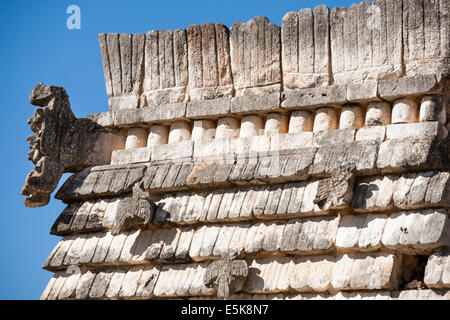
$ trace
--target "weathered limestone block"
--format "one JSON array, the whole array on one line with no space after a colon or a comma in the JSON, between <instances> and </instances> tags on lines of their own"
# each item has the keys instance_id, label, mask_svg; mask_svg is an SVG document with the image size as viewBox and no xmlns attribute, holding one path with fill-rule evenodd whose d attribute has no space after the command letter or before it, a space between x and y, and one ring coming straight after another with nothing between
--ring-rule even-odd
<instances>
[{"instance_id":1,"label":"weathered limestone block","mask_svg":"<svg viewBox=\"0 0 450 320\"><path fill-rule=\"evenodd\" d=\"M187 33L188 57L189 81L189 92L191 101L196 101L213 99L223 97L231 97L233 91L231 73L230 54L229 31L227 27L220 23L216 24L206 23L201 26L195 25L189 26Z\"/></svg>"},{"instance_id":2,"label":"weathered limestone block","mask_svg":"<svg viewBox=\"0 0 450 320\"><path fill-rule=\"evenodd\" d=\"M401 99L394 102L392 110L392 118L391 123L395 124L396 123L411 123L419 121L419 109L418 105L414 100L408 99Z\"/></svg>"},{"instance_id":3,"label":"weathered limestone block","mask_svg":"<svg viewBox=\"0 0 450 320\"><path fill-rule=\"evenodd\" d=\"M114 299L118 298L122 283L126 275L126 270L118 270L116 269L111 278L109 282L109 284L106 291L104 295L105 297L110 299Z\"/></svg>"},{"instance_id":4,"label":"weathered limestone block","mask_svg":"<svg viewBox=\"0 0 450 320\"><path fill-rule=\"evenodd\" d=\"M446 133L446 129L437 121L427 122L411 123L395 124L386 126L386 139L396 139L415 138L428 138L438 137L444 139L447 137Z\"/></svg>"},{"instance_id":5,"label":"weathered limestone block","mask_svg":"<svg viewBox=\"0 0 450 320\"><path fill-rule=\"evenodd\" d=\"M281 36L284 90L302 89L306 88L324 86L330 84L329 73L330 60L331 54L329 44L330 35L329 32L329 9L325 6L318 6L314 10L308 9L303 9L298 12L290 12L285 15L282 20Z\"/></svg>"},{"instance_id":6,"label":"weathered limestone block","mask_svg":"<svg viewBox=\"0 0 450 320\"><path fill-rule=\"evenodd\" d=\"M378 145L375 141L371 141L360 141L338 145L323 146L317 149L314 159L314 163L309 170L310 174L319 175L328 174L339 167L348 164L355 164L357 172L364 173L374 172L377 158Z\"/></svg>"},{"instance_id":7,"label":"weathered limestone block","mask_svg":"<svg viewBox=\"0 0 450 320\"><path fill-rule=\"evenodd\" d=\"M235 292L242 288L248 275L248 268L246 260L233 260L236 258L228 256L221 260L212 262L206 269L204 274L203 281L206 287L217 287L217 298L228 298Z\"/></svg>"},{"instance_id":8,"label":"weathered limestone block","mask_svg":"<svg viewBox=\"0 0 450 320\"><path fill-rule=\"evenodd\" d=\"M240 138L251 137L261 135L264 131L264 124L263 120L260 116L256 115L247 115L243 117L241 121Z\"/></svg>"},{"instance_id":9,"label":"weathered limestone block","mask_svg":"<svg viewBox=\"0 0 450 320\"><path fill-rule=\"evenodd\" d=\"M116 165L138 163L149 162L151 158L151 153L152 149L144 147L145 148L136 148L120 150L113 150L111 157L111 164Z\"/></svg>"},{"instance_id":10,"label":"weathered limestone block","mask_svg":"<svg viewBox=\"0 0 450 320\"><path fill-rule=\"evenodd\" d=\"M378 91L380 98L390 101L394 101L402 98L406 96L420 96L423 94L438 94L442 93L443 87L443 81L434 74L425 73L426 74L402 78L398 79L380 80L378 84Z\"/></svg>"},{"instance_id":11,"label":"weathered limestone block","mask_svg":"<svg viewBox=\"0 0 450 320\"><path fill-rule=\"evenodd\" d=\"M188 50L186 30L182 29L176 29L178 30L148 31L145 40L145 63L144 94L146 101L146 105L155 105L181 102L185 101L186 88L188 81Z\"/></svg>"},{"instance_id":12,"label":"weathered limestone block","mask_svg":"<svg viewBox=\"0 0 450 320\"><path fill-rule=\"evenodd\" d=\"M219 98L210 100L196 101L188 101L187 106L186 116L190 118L215 118L219 116L224 116L230 113L231 107L231 103L232 99L228 97L229 98Z\"/></svg>"},{"instance_id":13,"label":"weathered limestone block","mask_svg":"<svg viewBox=\"0 0 450 320\"><path fill-rule=\"evenodd\" d=\"M338 129L337 114L335 109L331 108L321 108L317 110L316 115L314 120L314 124L313 131L315 132L323 130L331 130Z\"/></svg>"},{"instance_id":14,"label":"weathered limestone block","mask_svg":"<svg viewBox=\"0 0 450 320\"><path fill-rule=\"evenodd\" d=\"M140 91L141 83L144 73L144 52L145 34L139 34L132 35L128 34L99 34L99 38L106 88L109 99L109 105L111 110L134 108L140 107Z\"/></svg>"},{"instance_id":15,"label":"weathered limestone block","mask_svg":"<svg viewBox=\"0 0 450 320\"><path fill-rule=\"evenodd\" d=\"M215 137L216 126L214 122L210 120L195 120L194 123L192 133L192 140L197 141L207 140L210 139L214 139Z\"/></svg>"},{"instance_id":16,"label":"weathered limestone block","mask_svg":"<svg viewBox=\"0 0 450 320\"><path fill-rule=\"evenodd\" d=\"M449 237L448 233L449 223L447 215L447 210L431 210L420 212L403 212L392 214L388 219L381 238L382 244L388 248L398 250L402 252L414 254L428 252L440 247L448 246L449 242Z\"/></svg>"},{"instance_id":17,"label":"weathered limestone block","mask_svg":"<svg viewBox=\"0 0 450 320\"><path fill-rule=\"evenodd\" d=\"M333 78L337 84L370 80L397 78L403 76L402 61L402 0L379 0L372 3L366 2L355 4L348 8L337 7L330 12L332 64L333 68Z\"/></svg>"},{"instance_id":18,"label":"weathered limestone block","mask_svg":"<svg viewBox=\"0 0 450 320\"><path fill-rule=\"evenodd\" d=\"M289 133L272 136L270 140L270 151L284 151L291 150L308 147L312 147L314 144L313 138L314 138L313 132L300 132L298 133ZM286 162L286 167L288 164Z\"/></svg>"},{"instance_id":19,"label":"weathered limestone block","mask_svg":"<svg viewBox=\"0 0 450 320\"><path fill-rule=\"evenodd\" d=\"M232 73L236 95L240 96L256 94L268 92L279 92L281 88L281 41L280 30L281 28L269 22L264 16L259 16L245 23L236 23L232 25L230 32L230 48Z\"/></svg>"},{"instance_id":20,"label":"weathered limestone block","mask_svg":"<svg viewBox=\"0 0 450 320\"><path fill-rule=\"evenodd\" d=\"M131 165L102 166L87 168L82 171L71 176L67 180L58 191L55 198L65 201L84 200L106 196L111 196L131 192L133 185L138 181L143 178L146 166L134 164Z\"/></svg>"},{"instance_id":21,"label":"weathered limestone block","mask_svg":"<svg viewBox=\"0 0 450 320\"><path fill-rule=\"evenodd\" d=\"M172 143L161 145L157 145L152 148L152 161L161 161L183 159L190 159L193 154L194 141L184 141L182 142Z\"/></svg>"},{"instance_id":22,"label":"weathered limestone block","mask_svg":"<svg viewBox=\"0 0 450 320\"><path fill-rule=\"evenodd\" d=\"M40 83L35 86L30 96L30 102L34 105L39 106L32 118L28 121L34 134L26 138L30 143L29 159L35 164L35 168L28 174L22 192L26 196L25 205L29 207L37 207L45 205L50 201L50 195L57 186L63 172L76 172L88 166L110 163L112 149L115 145L116 135L108 132L92 121L87 119L77 119L71 111L68 95L62 87L46 86Z\"/></svg>"},{"instance_id":23,"label":"weathered limestone block","mask_svg":"<svg viewBox=\"0 0 450 320\"><path fill-rule=\"evenodd\" d=\"M204 274L207 266L204 264L189 264L191 265L181 264L183 265L165 266L162 267L155 285L153 292L154 296L161 297L181 296L192 295L209 296L213 294L215 290L207 288L203 283ZM182 277L187 271L191 274L187 277ZM183 282L179 280L184 279L182 278L187 279ZM174 280L178 279L178 281Z\"/></svg>"},{"instance_id":24,"label":"weathered limestone block","mask_svg":"<svg viewBox=\"0 0 450 320\"><path fill-rule=\"evenodd\" d=\"M404 210L409 209L416 209L434 207L446 207L449 197L449 172L431 172L406 174L402 176L390 176L365 178L358 181L356 185L355 196L353 206L354 210L359 212L370 211L379 211L393 208L393 206Z\"/></svg>"},{"instance_id":25,"label":"weathered limestone block","mask_svg":"<svg viewBox=\"0 0 450 320\"><path fill-rule=\"evenodd\" d=\"M391 295L393 300L450 300L450 290L443 290L439 291L435 290L406 290L399 292L393 292Z\"/></svg>"},{"instance_id":26,"label":"weathered limestone block","mask_svg":"<svg viewBox=\"0 0 450 320\"><path fill-rule=\"evenodd\" d=\"M399 286L400 267L401 259L391 254L383 253L378 253L371 255L341 255L336 258L329 256L300 258L296 259L288 258L252 260L246 286L246 290L251 293L287 292L290 288L299 292L325 292L331 290L356 290L379 289L395 290Z\"/></svg>"},{"instance_id":27,"label":"weathered limestone block","mask_svg":"<svg viewBox=\"0 0 450 320\"><path fill-rule=\"evenodd\" d=\"M384 126L374 126L370 127L364 127L360 129L356 132L355 139L356 141L373 140L377 142L378 143L380 143L385 140L386 134L386 127Z\"/></svg>"},{"instance_id":28,"label":"weathered limestone block","mask_svg":"<svg viewBox=\"0 0 450 320\"><path fill-rule=\"evenodd\" d=\"M430 288L435 288L437 289L450 287L450 256L448 250L447 252L433 253L429 258L425 270L424 281L426 285Z\"/></svg>"},{"instance_id":29,"label":"weathered limestone block","mask_svg":"<svg viewBox=\"0 0 450 320\"><path fill-rule=\"evenodd\" d=\"M355 138L356 129L352 128L346 128L348 129L328 130L323 130L314 132L314 146L324 146L340 144L344 144L354 142Z\"/></svg>"},{"instance_id":30,"label":"weathered limestone block","mask_svg":"<svg viewBox=\"0 0 450 320\"><path fill-rule=\"evenodd\" d=\"M144 297L148 298L153 296L153 291L159 275L160 270L160 266L148 266L143 269L142 273L141 278L138 282L138 286L136 292L136 296L139 297Z\"/></svg>"},{"instance_id":31,"label":"weathered limestone block","mask_svg":"<svg viewBox=\"0 0 450 320\"><path fill-rule=\"evenodd\" d=\"M378 82L374 80L371 80L358 83L351 83L347 85L347 99L349 102L356 103L365 104L369 102L372 102L380 100L378 96Z\"/></svg>"},{"instance_id":32,"label":"weathered limestone block","mask_svg":"<svg viewBox=\"0 0 450 320\"><path fill-rule=\"evenodd\" d=\"M353 128L359 129L363 127L364 125L364 117L362 108L359 106L345 106L342 110L340 116L340 122L339 127L340 129Z\"/></svg>"},{"instance_id":33,"label":"weathered limestone block","mask_svg":"<svg viewBox=\"0 0 450 320\"><path fill-rule=\"evenodd\" d=\"M437 169L442 169L448 167L448 147L445 141L441 141L438 139L427 138L423 139L415 137L410 137L403 139L392 139L381 143L376 164L378 169L380 169L383 173L404 172L409 169L419 170L423 171Z\"/></svg>"},{"instance_id":34,"label":"weathered limestone block","mask_svg":"<svg viewBox=\"0 0 450 320\"><path fill-rule=\"evenodd\" d=\"M360 179L356 184L353 206L354 209L359 212L367 210L372 210L377 211L382 210L391 209L393 205L393 195L396 189L398 177L387 175L388 176L380 177L381 176Z\"/></svg>"},{"instance_id":35,"label":"weathered limestone block","mask_svg":"<svg viewBox=\"0 0 450 320\"><path fill-rule=\"evenodd\" d=\"M313 128L314 118L311 112L307 111L293 111L290 117L289 122L289 133L309 132L313 131Z\"/></svg>"},{"instance_id":36,"label":"weathered limestone block","mask_svg":"<svg viewBox=\"0 0 450 320\"><path fill-rule=\"evenodd\" d=\"M355 165L348 165L346 166L340 167L333 171L330 178L320 180L317 188L317 192L313 201L316 204L323 210L327 210L331 207L337 208L346 207L350 205L353 198L353 189L355 178Z\"/></svg>"},{"instance_id":37,"label":"weathered limestone block","mask_svg":"<svg viewBox=\"0 0 450 320\"><path fill-rule=\"evenodd\" d=\"M134 297L137 289L138 283L141 277L142 273L142 267L133 267L129 270L128 270L125 276L121 285L121 288L119 292L119 297L123 298L126 297Z\"/></svg>"},{"instance_id":38,"label":"weathered limestone block","mask_svg":"<svg viewBox=\"0 0 450 320\"><path fill-rule=\"evenodd\" d=\"M370 126L387 125L391 123L391 107L389 103L383 102L370 102L367 108L366 114L365 121L366 126Z\"/></svg>"},{"instance_id":39,"label":"weathered limestone block","mask_svg":"<svg viewBox=\"0 0 450 320\"><path fill-rule=\"evenodd\" d=\"M339 105L347 103L347 87L338 85L332 85L330 86L298 90L284 91L281 95L282 100L281 107L287 109L297 109L300 107L313 107L328 106L331 104L335 105Z\"/></svg>"},{"instance_id":40,"label":"weathered limestone block","mask_svg":"<svg viewBox=\"0 0 450 320\"><path fill-rule=\"evenodd\" d=\"M252 95L236 96L231 99L231 107L230 111L233 113L253 113L263 111L272 111L280 108L280 92L271 92L269 93L264 93L256 95Z\"/></svg>"},{"instance_id":41,"label":"weathered limestone block","mask_svg":"<svg viewBox=\"0 0 450 320\"><path fill-rule=\"evenodd\" d=\"M344 252L361 251L374 251L381 247L381 239L383 232L383 230L387 220L387 216L383 214L368 214L366 215L347 215L342 217L341 219L336 237L336 246L339 250Z\"/></svg>"},{"instance_id":42,"label":"weathered limestone block","mask_svg":"<svg viewBox=\"0 0 450 320\"><path fill-rule=\"evenodd\" d=\"M422 121L437 121L442 124L445 125L447 121L447 116L444 104L441 96L435 95L437 96L426 96L422 99L420 107L420 111L419 120Z\"/></svg>"},{"instance_id":43,"label":"weathered limestone block","mask_svg":"<svg viewBox=\"0 0 450 320\"><path fill-rule=\"evenodd\" d=\"M449 24L449 6L447 1L441 0L423 1L425 0L409 0L404 2L403 11L403 27L404 56L406 67L406 74L410 76L425 73L448 74L448 58L450 55L450 50L448 42Z\"/></svg>"},{"instance_id":44,"label":"weathered limestone block","mask_svg":"<svg viewBox=\"0 0 450 320\"><path fill-rule=\"evenodd\" d=\"M219 118L217 126L216 131L216 139L233 138L237 138L239 137L239 133L240 123L238 119L231 117L227 117L223 118Z\"/></svg>"}]
</instances>

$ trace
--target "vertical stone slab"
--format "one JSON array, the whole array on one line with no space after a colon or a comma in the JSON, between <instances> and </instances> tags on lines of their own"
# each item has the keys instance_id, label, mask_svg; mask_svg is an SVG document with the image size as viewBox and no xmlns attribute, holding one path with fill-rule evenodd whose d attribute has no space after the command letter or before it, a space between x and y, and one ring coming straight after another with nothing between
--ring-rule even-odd
<instances>
[{"instance_id":1,"label":"vertical stone slab","mask_svg":"<svg viewBox=\"0 0 450 320\"><path fill-rule=\"evenodd\" d=\"M424 58L434 58L440 56L440 49L441 45L440 36L440 14L439 12L440 0L428 0L423 2L424 6L424 38L425 42L424 53Z\"/></svg>"},{"instance_id":2,"label":"vertical stone slab","mask_svg":"<svg viewBox=\"0 0 450 320\"><path fill-rule=\"evenodd\" d=\"M113 95L112 78L111 71L110 67L111 68L108 51L107 39L107 35L103 33L102 33L98 35L102 58L102 63L103 67L104 75L106 90L108 97L112 97Z\"/></svg>"},{"instance_id":3,"label":"vertical stone slab","mask_svg":"<svg viewBox=\"0 0 450 320\"><path fill-rule=\"evenodd\" d=\"M387 23L386 30L391 30L387 34L387 50L388 64L396 66L396 68L402 68L401 64L403 63L402 52L403 46L401 44L403 26L402 25L402 6L403 8L402 0L386 0L386 19Z\"/></svg>"},{"instance_id":4,"label":"vertical stone slab","mask_svg":"<svg viewBox=\"0 0 450 320\"><path fill-rule=\"evenodd\" d=\"M440 3L439 13L440 17L440 33L441 45L440 52L442 57L450 57L450 3L446 0L441 0Z\"/></svg>"},{"instance_id":5,"label":"vertical stone slab","mask_svg":"<svg viewBox=\"0 0 450 320\"><path fill-rule=\"evenodd\" d=\"M106 39L107 40L108 56L110 64L111 77L112 83L112 88L113 96L120 96L122 93L122 81L121 62L120 57L119 36L116 32L111 34L107 34Z\"/></svg>"},{"instance_id":6,"label":"vertical stone slab","mask_svg":"<svg viewBox=\"0 0 450 320\"><path fill-rule=\"evenodd\" d=\"M120 54L120 60L122 72L121 74L122 82L122 94L130 94L132 87L132 36L129 34L119 34Z\"/></svg>"},{"instance_id":7,"label":"vertical stone slab","mask_svg":"<svg viewBox=\"0 0 450 320\"><path fill-rule=\"evenodd\" d=\"M187 49L188 51L187 44L187 39L186 30L182 29L178 29L173 31L173 46L174 58L175 86L178 88L186 88L188 81L188 68Z\"/></svg>"},{"instance_id":8,"label":"vertical stone slab","mask_svg":"<svg viewBox=\"0 0 450 320\"><path fill-rule=\"evenodd\" d=\"M330 51L329 38L330 40L329 23L329 9L325 6L318 6L314 10L308 9L303 9L298 12L300 13L290 12L283 17L281 33L283 74L283 80L284 90L291 90L322 86L329 84Z\"/></svg>"},{"instance_id":9,"label":"vertical stone slab","mask_svg":"<svg viewBox=\"0 0 450 320\"><path fill-rule=\"evenodd\" d=\"M150 31L146 34L145 47L145 78L144 82L146 102L147 105L155 105L182 102L185 100L188 72L187 41L186 30L182 29L172 30Z\"/></svg>"},{"instance_id":10,"label":"vertical stone slab","mask_svg":"<svg viewBox=\"0 0 450 320\"><path fill-rule=\"evenodd\" d=\"M145 39L145 34L134 34L132 38L132 66L131 64L132 70L131 78L132 84L132 91L133 95L140 95L140 88L143 80L144 70L144 61Z\"/></svg>"},{"instance_id":11,"label":"vertical stone slab","mask_svg":"<svg viewBox=\"0 0 450 320\"><path fill-rule=\"evenodd\" d=\"M329 21L330 11L328 7L324 5L321 5L314 8L314 68L315 74L321 75L321 77L326 78L321 81L322 85L328 85L328 76L330 60L330 25Z\"/></svg>"},{"instance_id":12,"label":"vertical stone slab","mask_svg":"<svg viewBox=\"0 0 450 320\"><path fill-rule=\"evenodd\" d=\"M218 77L216 47L216 40L215 29L214 24L210 23L206 23L201 26L202 36L202 51L203 73L203 82L206 87L214 87L218 86Z\"/></svg>"},{"instance_id":13,"label":"vertical stone slab","mask_svg":"<svg viewBox=\"0 0 450 320\"><path fill-rule=\"evenodd\" d=\"M335 7L330 14L331 38L331 55L332 67L333 73L339 73L345 71L345 63L344 58L345 54L344 45L344 25L345 9L341 7Z\"/></svg>"},{"instance_id":14,"label":"vertical stone slab","mask_svg":"<svg viewBox=\"0 0 450 320\"><path fill-rule=\"evenodd\" d=\"M245 23L236 23L232 25L230 32L230 47L232 72L237 96L240 96L280 91L281 77L281 31L279 27L269 22L267 17L259 16Z\"/></svg>"},{"instance_id":15,"label":"vertical stone slab","mask_svg":"<svg viewBox=\"0 0 450 320\"><path fill-rule=\"evenodd\" d=\"M195 25L191 25L188 30L188 51L190 100L193 101L212 99L223 97L230 97L232 94L232 88L230 58L229 31L223 24L218 24L206 23L201 26Z\"/></svg>"},{"instance_id":16,"label":"vertical stone slab","mask_svg":"<svg viewBox=\"0 0 450 320\"><path fill-rule=\"evenodd\" d=\"M364 69L372 67L372 34L373 22L368 18L374 15L369 8L370 2L363 2L358 5L358 63L358 69Z\"/></svg>"},{"instance_id":17,"label":"vertical stone slab","mask_svg":"<svg viewBox=\"0 0 450 320\"><path fill-rule=\"evenodd\" d=\"M424 15L424 0L407 0L403 2L403 17L405 54L405 62L407 63L411 61L422 59L424 58L424 27L423 23Z\"/></svg>"},{"instance_id":18,"label":"vertical stone slab","mask_svg":"<svg viewBox=\"0 0 450 320\"><path fill-rule=\"evenodd\" d=\"M448 60L449 54L448 48L449 20L449 8L448 1L434 0L406 0L403 4L403 31L406 72L407 76L413 76L419 74L446 74L449 70L449 64Z\"/></svg>"},{"instance_id":19,"label":"vertical stone slab","mask_svg":"<svg viewBox=\"0 0 450 320\"><path fill-rule=\"evenodd\" d=\"M334 8L330 15L331 35L331 49L333 77L337 84L401 77L403 73L402 62L402 0L377 0L373 2L363 2L359 4L354 4L348 8Z\"/></svg>"},{"instance_id":20,"label":"vertical stone slab","mask_svg":"<svg viewBox=\"0 0 450 320\"><path fill-rule=\"evenodd\" d=\"M202 56L202 48L201 27L197 25L190 25L187 32L188 50L189 77L189 86L191 90L195 88L201 88L203 85L203 79Z\"/></svg>"},{"instance_id":21,"label":"vertical stone slab","mask_svg":"<svg viewBox=\"0 0 450 320\"><path fill-rule=\"evenodd\" d=\"M146 92L153 90L159 89L159 61L158 54L159 56L158 39L158 31L151 30L147 32L146 36L145 49L145 82L144 86Z\"/></svg>"},{"instance_id":22,"label":"vertical stone slab","mask_svg":"<svg viewBox=\"0 0 450 320\"><path fill-rule=\"evenodd\" d=\"M299 52L298 59L298 69L299 73L311 74L314 73L314 59L315 55L314 46L314 15L312 9L306 8L301 10L298 14L298 39L294 39L298 41L298 48Z\"/></svg>"},{"instance_id":23,"label":"vertical stone slab","mask_svg":"<svg viewBox=\"0 0 450 320\"><path fill-rule=\"evenodd\" d=\"M291 73L294 74L299 72L299 63L298 59L299 53L299 18L297 12L288 12L282 19L281 37L282 49L282 59L283 77L283 81L288 88L291 82L289 77ZM293 76L293 81L295 81L295 77Z\"/></svg>"}]
</instances>

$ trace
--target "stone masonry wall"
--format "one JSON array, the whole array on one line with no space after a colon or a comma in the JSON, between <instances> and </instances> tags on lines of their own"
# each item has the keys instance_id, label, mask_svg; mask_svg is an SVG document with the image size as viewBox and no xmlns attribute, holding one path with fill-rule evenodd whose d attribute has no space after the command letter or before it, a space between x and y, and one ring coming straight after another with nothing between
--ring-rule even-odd
<instances>
[{"instance_id":1,"label":"stone masonry wall","mask_svg":"<svg viewBox=\"0 0 450 320\"><path fill-rule=\"evenodd\" d=\"M233 24L229 30L223 23L192 25L186 29L153 31L142 34L99 34L110 111L89 115L86 120L110 139L104 144L92 133L92 145L103 145L103 150L90 152L89 162L74 156L73 173L54 196L68 205L53 224L51 234L63 237L42 266L54 273L41 299L351 299L450 299L450 153L449 2L445 0L377 0L331 10L324 6L286 13L280 28L263 17Z\"/></svg>"}]
</instances>

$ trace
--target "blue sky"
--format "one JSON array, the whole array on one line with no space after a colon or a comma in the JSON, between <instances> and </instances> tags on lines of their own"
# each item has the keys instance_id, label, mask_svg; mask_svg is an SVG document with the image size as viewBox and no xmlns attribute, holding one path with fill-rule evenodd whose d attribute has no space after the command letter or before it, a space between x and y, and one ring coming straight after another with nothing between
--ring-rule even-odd
<instances>
[{"instance_id":1,"label":"blue sky","mask_svg":"<svg viewBox=\"0 0 450 320\"><path fill-rule=\"evenodd\" d=\"M137 0L120 1L106 0L37 1L15 0L3 0L0 5L1 48L0 53L0 88L2 113L4 120L0 126L0 136L4 147L0 160L1 176L0 191L2 203L0 230L0 299L38 299L53 274L40 268L60 238L49 234L51 226L65 206L60 200L52 199L49 205L39 208L24 208L24 198L20 192L26 176L33 166L27 159L28 145L26 138L32 133L26 120L33 115L35 107L29 103L28 96L37 82L65 87L69 95L72 109L77 117L84 117L89 114L107 111L107 101L97 33L144 33L148 30L186 28L191 24L214 23L221 22L229 27L235 22L244 22L258 15L264 15L277 25L281 25L281 20L285 13L324 4L332 8L336 6L347 7L359 1L310 0L306 1L242 0L213 1ZM73 3L81 8L81 30L69 30L66 26L66 8Z\"/></svg>"}]
</instances>

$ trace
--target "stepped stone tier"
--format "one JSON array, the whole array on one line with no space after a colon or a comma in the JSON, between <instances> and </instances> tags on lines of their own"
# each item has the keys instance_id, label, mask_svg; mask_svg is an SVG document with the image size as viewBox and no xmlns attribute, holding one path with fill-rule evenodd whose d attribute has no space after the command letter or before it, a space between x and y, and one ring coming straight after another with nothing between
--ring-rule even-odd
<instances>
[{"instance_id":1,"label":"stepped stone tier","mask_svg":"<svg viewBox=\"0 0 450 320\"><path fill-rule=\"evenodd\" d=\"M331 10L324 6L286 13L280 27L261 17L227 27L222 24L191 25L187 29L152 31L142 34L99 34L109 111L77 119L71 111L67 93L63 88L38 84L30 96L31 103L39 107L29 122L34 133L30 138L30 159L35 165L22 189L27 207L47 205L64 171L73 173L54 196L68 205L51 228L51 234L63 237L42 266L55 273L42 295L42 299L369 299L450 299L450 69L450 2L446 0L377 0Z\"/></svg>"}]
</instances>

